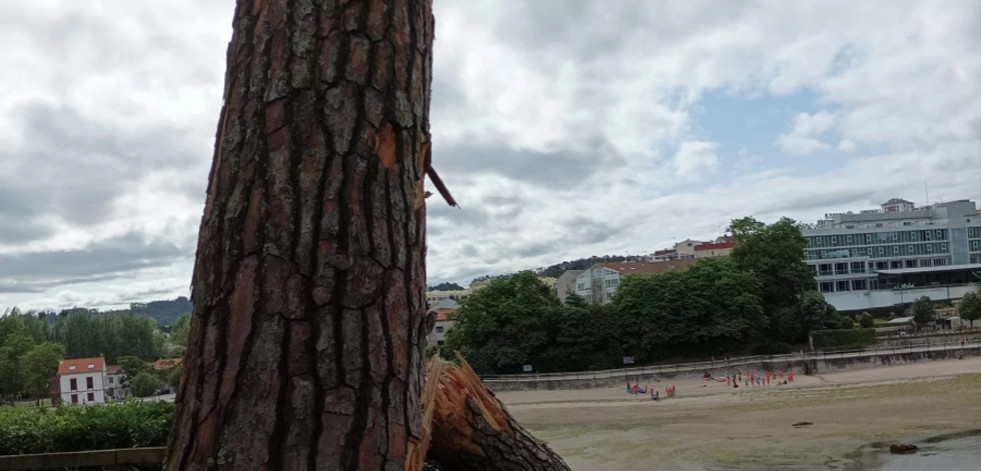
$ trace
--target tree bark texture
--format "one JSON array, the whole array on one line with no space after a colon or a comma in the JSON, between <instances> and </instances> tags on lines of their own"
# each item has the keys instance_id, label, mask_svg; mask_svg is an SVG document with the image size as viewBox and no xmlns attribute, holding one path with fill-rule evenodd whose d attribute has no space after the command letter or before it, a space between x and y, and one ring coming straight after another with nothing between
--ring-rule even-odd
<instances>
[{"instance_id":1,"label":"tree bark texture","mask_svg":"<svg viewBox=\"0 0 981 471\"><path fill-rule=\"evenodd\" d=\"M428 120L434 26L431 0L238 0L228 52L224 95L192 283L193 317L165 470L402 470L423 434L421 420L425 339L425 215L423 184L429 147Z\"/></svg>"},{"instance_id":2,"label":"tree bark texture","mask_svg":"<svg viewBox=\"0 0 981 471\"><path fill-rule=\"evenodd\" d=\"M434 367L440 370L432 416L430 447L428 457L438 462L443 469L458 471L570 471L565 462L546 445L535 438L517 423L499 400L486 387L462 356L458 352L459 367L443 366L436 360L429 364L430 372Z\"/></svg>"}]
</instances>

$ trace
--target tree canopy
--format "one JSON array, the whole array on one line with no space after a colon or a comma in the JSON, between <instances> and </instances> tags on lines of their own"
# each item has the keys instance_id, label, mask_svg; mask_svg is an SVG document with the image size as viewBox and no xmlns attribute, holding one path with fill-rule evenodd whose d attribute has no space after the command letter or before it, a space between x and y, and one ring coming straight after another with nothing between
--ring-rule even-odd
<instances>
[{"instance_id":1,"label":"tree canopy","mask_svg":"<svg viewBox=\"0 0 981 471\"><path fill-rule=\"evenodd\" d=\"M973 291L965 294L958 305L958 313L961 319L970 321L972 328L973 326L973 321L976 320L981 319L981 292Z\"/></svg>"},{"instance_id":2,"label":"tree canopy","mask_svg":"<svg viewBox=\"0 0 981 471\"><path fill-rule=\"evenodd\" d=\"M930 298L926 296L923 296L913 302L910 309L918 328L921 328L935 319L935 313L933 304Z\"/></svg>"},{"instance_id":3,"label":"tree canopy","mask_svg":"<svg viewBox=\"0 0 981 471\"><path fill-rule=\"evenodd\" d=\"M770 315L783 308L793 308L799 305L800 300L805 292L816 289L813 269L805 263L805 255L806 241L795 221L788 218L782 218L775 223L767 225L751 217L732 220L729 230L736 242L730 257L739 269L756 275L762 287L761 294L765 309Z\"/></svg>"}]
</instances>

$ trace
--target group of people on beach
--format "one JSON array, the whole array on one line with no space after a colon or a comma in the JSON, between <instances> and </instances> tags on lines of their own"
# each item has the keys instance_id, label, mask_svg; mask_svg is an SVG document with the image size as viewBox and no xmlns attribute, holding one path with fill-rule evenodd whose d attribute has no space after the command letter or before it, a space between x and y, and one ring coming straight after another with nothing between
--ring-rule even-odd
<instances>
[{"instance_id":1,"label":"group of people on beach","mask_svg":"<svg viewBox=\"0 0 981 471\"><path fill-rule=\"evenodd\" d=\"M649 385L642 387L637 383L631 385L628 380L626 384L628 394L650 394L651 401L656 401L660 399L660 395L659 390L655 390ZM673 385L665 388L666 397L674 397L676 389L676 386Z\"/></svg>"},{"instance_id":2,"label":"group of people on beach","mask_svg":"<svg viewBox=\"0 0 981 471\"><path fill-rule=\"evenodd\" d=\"M744 387L755 386L767 386L771 384L771 381L776 380L777 386L784 385L794 381L794 372L792 371L785 373L781 371L775 373L767 370L762 373L750 372L744 375L741 370L734 373L727 373L724 380L727 386L738 388L741 382ZM706 373L706 382L712 379L710 374ZM715 380L718 381L723 381L722 377Z\"/></svg>"}]
</instances>

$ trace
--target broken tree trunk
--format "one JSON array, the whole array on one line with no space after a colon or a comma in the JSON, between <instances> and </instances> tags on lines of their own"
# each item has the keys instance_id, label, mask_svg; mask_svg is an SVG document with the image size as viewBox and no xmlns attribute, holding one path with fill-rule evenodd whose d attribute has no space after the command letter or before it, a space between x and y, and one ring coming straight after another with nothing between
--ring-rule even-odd
<instances>
[{"instance_id":1,"label":"broken tree trunk","mask_svg":"<svg viewBox=\"0 0 981 471\"><path fill-rule=\"evenodd\" d=\"M546 445L536 439L519 425L507 411L502 403L489 391L462 356L456 353L460 366L444 366L436 357L430 364L430 371L425 388L427 393L434 389L435 400L431 410L423 410L424 429L431 433L428 457L437 462L446 470L477 471L535 471L570 470L563 460ZM439 371L437 384L429 383L433 370ZM431 427L427 427L430 415L432 419Z\"/></svg>"}]
</instances>

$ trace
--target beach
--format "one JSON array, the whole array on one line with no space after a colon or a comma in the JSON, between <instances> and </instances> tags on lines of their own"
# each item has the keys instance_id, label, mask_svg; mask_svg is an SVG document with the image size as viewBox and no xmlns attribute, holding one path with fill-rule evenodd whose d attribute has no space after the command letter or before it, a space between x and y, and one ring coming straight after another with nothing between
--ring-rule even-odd
<instances>
[{"instance_id":1,"label":"beach","mask_svg":"<svg viewBox=\"0 0 981 471\"><path fill-rule=\"evenodd\" d=\"M628 395L625 385L587 390L503 392L497 395L522 425L552 446L575 471L624 471L661 469L684 470L755 470L760 469L813 470L877 470L879 461L893 459L882 455L881 446L898 441L911 441L939 435L981 429L981 357L961 360L939 361L809 376L797 373L790 384L777 386L777 379L768 386L731 388L724 382L697 380L665 380L649 384L661 393L661 399L653 402L648 395ZM665 398L664 388L673 386L678 390L675 398ZM803 421L812 425L792 426Z\"/></svg>"}]
</instances>

